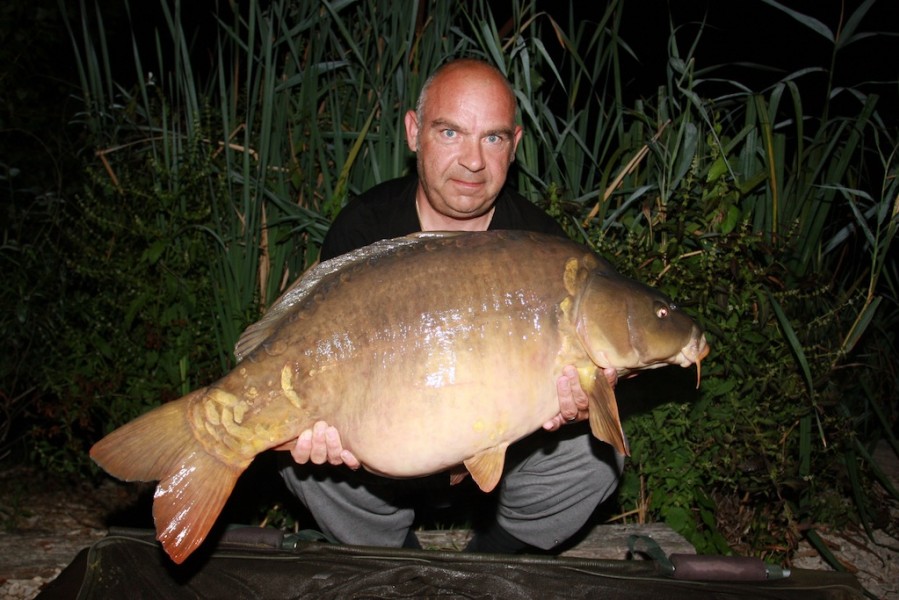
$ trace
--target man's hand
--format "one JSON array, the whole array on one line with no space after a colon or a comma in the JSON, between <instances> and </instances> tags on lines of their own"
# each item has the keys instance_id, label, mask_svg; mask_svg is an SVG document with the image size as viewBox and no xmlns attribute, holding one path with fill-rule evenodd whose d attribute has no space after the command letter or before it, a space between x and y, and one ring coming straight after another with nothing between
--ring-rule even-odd
<instances>
[{"instance_id":1,"label":"man's hand","mask_svg":"<svg viewBox=\"0 0 899 600\"><path fill-rule=\"evenodd\" d=\"M557 379L557 392L559 400L560 413L542 425L544 429L550 431L555 431L564 424L582 421L588 418L588 398L580 383L577 371L573 366L569 365L563 369L563 374ZM613 388L616 384L618 377L616 369L610 367L603 370L603 374Z\"/></svg>"},{"instance_id":2,"label":"man's hand","mask_svg":"<svg viewBox=\"0 0 899 600\"><path fill-rule=\"evenodd\" d=\"M318 465L327 463L334 465L344 465L355 471L362 465L349 450L343 449L339 433L336 428L323 421L317 421L312 429L303 431L298 438L296 444L290 451L292 456L297 463L304 464L311 462Z\"/></svg>"}]
</instances>

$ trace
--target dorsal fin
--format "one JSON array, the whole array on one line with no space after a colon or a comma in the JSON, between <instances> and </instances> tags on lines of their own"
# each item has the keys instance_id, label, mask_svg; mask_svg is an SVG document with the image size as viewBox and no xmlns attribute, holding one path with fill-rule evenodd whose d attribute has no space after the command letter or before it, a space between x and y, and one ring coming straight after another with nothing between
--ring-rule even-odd
<instances>
[{"instance_id":1,"label":"dorsal fin","mask_svg":"<svg viewBox=\"0 0 899 600\"><path fill-rule=\"evenodd\" d=\"M400 248L418 245L427 240L454 237L462 232L421 232L402 237L380 241L339 256L309 268L277 299L260 319L248 327L241 335L234 348L235 357L240 362L281 326L285 318L289 316L293 307L313 293L329 276L367 261L391 254Z\"/></svg>"}]
</instances>

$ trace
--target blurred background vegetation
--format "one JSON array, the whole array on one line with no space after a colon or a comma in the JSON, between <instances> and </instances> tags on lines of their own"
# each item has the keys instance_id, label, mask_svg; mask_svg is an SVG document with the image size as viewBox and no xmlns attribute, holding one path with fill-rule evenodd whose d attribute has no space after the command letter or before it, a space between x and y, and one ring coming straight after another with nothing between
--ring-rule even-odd
<instances>
[{"instance_id":1,"label":"blurred background vegetation","mask_svg":"<svg viewBox=\"0 0 899 600\"><path fill-rule=\"evenodd\" d=\"M618 520L667 522L703 552L751 554L782 561L819 527L886 527L887 505L899 497L870 456L877 443L897 447L897 267L894 240L899 217L897 170L899 87L895 70L864 70L857 65L889 64L897 54L896 31L881 31L883 1L846 2L840 10L803 14L771 0L740 3L766 31L750 30L714 11L680 14L677 1L640 11L634 2L612 0L598 8L523 0L454 2L295 1L190 3L33 2L0 7L0 173L2 220L0 319L8 349L0 368L0 459L28 461L53 474L98 478L87 457L88 446L119 424L213 379L234 365L231 349L239 334L314 260L329 222L350 196L415 167L403 140L402 114L413 105L424 78L450 56L478 56L498 66L516 86L525 133L511 179L521 192L555 216L574 238L604 254L625 274L662 288L706 327L712 348L697 392L692 374L663 370L620 383L619 398L633 454L616 505L603 511ZM740 36L756 38L758 51L741 54Z\"/></svg>"}]
</instances>

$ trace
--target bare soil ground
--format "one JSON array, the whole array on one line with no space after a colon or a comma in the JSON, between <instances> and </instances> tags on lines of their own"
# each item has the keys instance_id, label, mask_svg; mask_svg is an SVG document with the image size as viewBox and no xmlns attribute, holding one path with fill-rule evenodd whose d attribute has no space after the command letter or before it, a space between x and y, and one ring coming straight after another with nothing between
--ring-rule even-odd
<instances>
[{"instance_id":1,"label":"bare soil ground","mask_svg":"<svg viewBox=\"0 0 899 600\"><path fill-rule=\"evenodd\" d=\"M139 501L138 487L107 481L96 487L86 484L64 485L57 481L49 481L31 468L13 467L0 471L0 582L0 599L31 599L69 564L78 552L106 535L111 516L125 513L133 509Z\"/></svg>"},{"instance_id":2,"label":"bare soil ground","mask_svg":"<svg viewBox=\"0 0 899 600\"><path fill-rule=\"evenodd\" d=\"M105 481L97 487L82 483L71 485L49 480L33 469L7 466L0 471L0 599L28 600L35 597L43 587L60 573L79 551L106 535L109 525L151 527L148 488ZM891 525L875 531L873 541L862 531L850 530L821 532L831 550L847 570L854 573L872 597L899 600L899 505L891 510ZM461 547L468 532L456 530L449 532L420 532L419 536L426 545ZM804 543L791 565L799 568L827 570L831 569L811 546ZM618 543L608 541L621 533L609 528L600 533L595 529L588 540L569 551L579 556L592 555L591 545L597 538L609 534L596 548L614 546ZM881 463L899 486L899 462L887 447L881 457ZM667 552L684 550L678 547L664 548ZM678 544L675 534L669 543Z\"/></svg>"}]
</instances>

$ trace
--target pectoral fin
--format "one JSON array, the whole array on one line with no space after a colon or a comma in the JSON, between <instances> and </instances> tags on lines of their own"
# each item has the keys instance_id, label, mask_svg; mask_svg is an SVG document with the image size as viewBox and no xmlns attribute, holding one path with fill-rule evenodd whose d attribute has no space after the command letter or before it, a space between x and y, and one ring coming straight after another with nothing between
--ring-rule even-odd
<instances>
[{"instance_id":1,"label":"pectoral fin","mask_svg":"<svg viewBox=\"0 0 899 600\"><path fill-rule=\"evenodd\" d=\"M493 490L500 480L503 471L505 452L508 445L505 444L483 451L464 461L465 466L482 491L489 492Z\"/></svg>"},{"instance_id":2,"label":"pectoral fin","mask_svg":"<svg viewBox=\"0 0 899 600\"><path fill-rule=\"evenodd\" d=\"M600 440L610 444L620 453L629 456L629 449L620 420L614 391L601 371L597 369L579 370L581 386L588 395L589 409L589 421L593 435Z\"/></svg>"}]
</instances>

